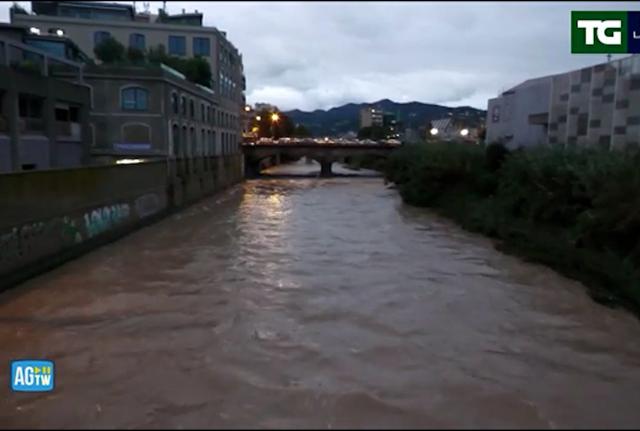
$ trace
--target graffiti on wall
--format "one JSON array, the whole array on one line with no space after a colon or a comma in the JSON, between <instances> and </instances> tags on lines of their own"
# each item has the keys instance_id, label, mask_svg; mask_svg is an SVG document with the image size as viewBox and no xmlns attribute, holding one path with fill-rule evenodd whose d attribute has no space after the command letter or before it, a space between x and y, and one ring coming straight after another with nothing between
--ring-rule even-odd
<instances>
[{"instance_id":1,"label":"graffiti on wall","mask_svg":"<svg viewBox=\"0 0 640 431\"><path fill-rule=\"evenodd\" d=\"M92 238L113 228L117 225L129 218L130 212L129 204L118 204L95 209L89 213L85 213L83 218L85 223L85 229L88 238Z\"/></svg>"},{"instance_id":2,"label":"graffiti on wall","mask_svg":"<svg viewBox=\"0 0 640 431\"><path fill-rule=\"evenodd\" d=\"M80 229L77 225L75 220L67 216L64 216L61 221L60 234L63 244L78 244L83 241L83 237L82 233Z\"/></svg>"},{"instance_id":3,"label":"graffiti on wall","mask_svg":"<svg viewBox=\"0 0 640 431\"><path fill-rule=\"evenodd\" d=\"M144 218L152 215L156 213L160 210L160 200L157 194L153 193L149 193L141 196L135 200L135 209L136 213L139 218Z\"/></svg>"},{"instance_id":4,"label":"graffiti on wall","mask_svg":"<svg viewBox=\"0 0 640 431\"><path fill-rule=\"evenodd\" d=\"M7 261L11 261L22 257L29 254L35 240L43 233L45 226L44 222L27 223L19 227L15 227L9 232L0 235L0 262Z\"/></svg>"}]
</instances>

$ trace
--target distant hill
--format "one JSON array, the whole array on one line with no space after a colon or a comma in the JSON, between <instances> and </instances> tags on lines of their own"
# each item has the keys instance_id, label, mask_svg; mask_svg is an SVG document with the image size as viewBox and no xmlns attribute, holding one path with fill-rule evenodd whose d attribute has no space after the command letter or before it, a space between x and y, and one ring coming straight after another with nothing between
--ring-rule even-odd
<instances>
[{"instance_id":1,"label":"distant hill","mask_svg":"<svg viewBox=\"0 0 640 431\"><path fill-rule=\"evenodd\" d=\"M315 136L336 135L352 131L357 132L359 128L359 113L362 108L371 105L380 107L386 112L396 113L399 119L405 126L416 129L426 127L427 122L448 116L451 112L453 116L465 117L480 123L485 123L486 111L466 106L450 108L441 105L416 102L400 103L394 102L388 99L384 99L373 103L347 104L327 110L317 110L310 112L295 109L284 113L291 118L294 123L301 123Z\"/></svg>"}]
</instances>

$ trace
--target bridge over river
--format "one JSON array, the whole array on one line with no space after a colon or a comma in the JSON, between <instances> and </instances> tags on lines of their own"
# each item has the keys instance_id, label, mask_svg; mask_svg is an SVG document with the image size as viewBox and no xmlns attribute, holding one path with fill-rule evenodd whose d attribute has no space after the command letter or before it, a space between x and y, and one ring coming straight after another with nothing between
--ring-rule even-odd
<instances>
[{"instance_id":1,"label":"bridge over river","mask_svg":"<svg viewBox=\"0 0 640 431\"><path fill-rule=\"evenodd\" d=\"M273 160L275 164L279 163L283 156L290 160L304 157L317 161L320 165L320 175L325 177L332 176L332 164L338 161L342 161L346 158L361 155L371 155L385 157L395 150L400 147L399 143L364 141L344 141L328 139L298 139L300 140L276 141L268 141L264 143L245 142L242 147L245 158L245 172L248 177L254 177L259 175L262 161L268 159Z\"/></svg>"},{"instance_id":2,"label":"bridge over river","mask_svg":"<svg viewBox=\"0 0 640 431\"><path fill-rule=\"evenodd\" d=\"M382 178L262 178L249 180L0 294L0 428L442 428L632 428L640 425L640 323L630 313L601 306L590 299L582 286L544 267L496 252L490 240L467 232L427 210L406 206ZM7 364L15 358L46 358L56 361L56 389L49 394L10 393Z\"/></svg>"}]
</instances>

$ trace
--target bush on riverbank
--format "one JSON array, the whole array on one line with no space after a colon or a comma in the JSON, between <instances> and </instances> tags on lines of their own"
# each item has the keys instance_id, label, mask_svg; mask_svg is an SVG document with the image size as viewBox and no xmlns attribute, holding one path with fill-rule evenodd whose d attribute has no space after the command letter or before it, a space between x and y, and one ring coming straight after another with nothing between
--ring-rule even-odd
<instances>
[{"instance_id":1,"label":"bush on riverbank","mask_svg":"<svg viewBox=\"0 0 640 431\"><path fill-rule=\"evenodd\" d=\"M527 151L509 152L495 145L486 147L466 144L437 142L429 144L406 146L395 152L386 163L385 172L386 178L396 184L403 199L413 205L432 207L461 223L467 229L481 232L501 240L501 248L548 265L565 274L584 282L597 300L611 304L620 302L639 311L640 307L640 198L636 191L640 186L639 154L591 149L582 150L541 147Z\"/></svg>"}]
</instances>

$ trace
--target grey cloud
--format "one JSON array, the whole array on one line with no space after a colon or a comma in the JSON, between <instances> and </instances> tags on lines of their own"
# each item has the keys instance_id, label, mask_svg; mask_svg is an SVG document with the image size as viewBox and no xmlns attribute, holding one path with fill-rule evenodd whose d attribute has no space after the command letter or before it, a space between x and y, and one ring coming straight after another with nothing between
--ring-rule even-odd
<instances>
[{"instance_id":1,"label":"grey cloud","mask_svg":"<svg viewBox=\"0 0 640 431\"><path fill-rule=\"evenodd\" d=\"M470 105L485 109L488 98L509 87L531 77L560 72L604 61L603 55L574 55L570 54L569 23L570 11L576 9L609 10L635 10L637 2L533 2L529 3L477 2L431 2L166 2L170 12L199 9L205 13L205 23L223 29L242 53L247 77L247 98L250 103L261 101L275 103L283 109L306 109L327 108L349 102L368 102L386 98L402 101L414 100L451 105ZM0 4L0 19L7 22L10 3ZM150 2L152 12L161 6L162 2ZM19 2L29 8L29 2Z\"/></svg>"}]
</instances>

